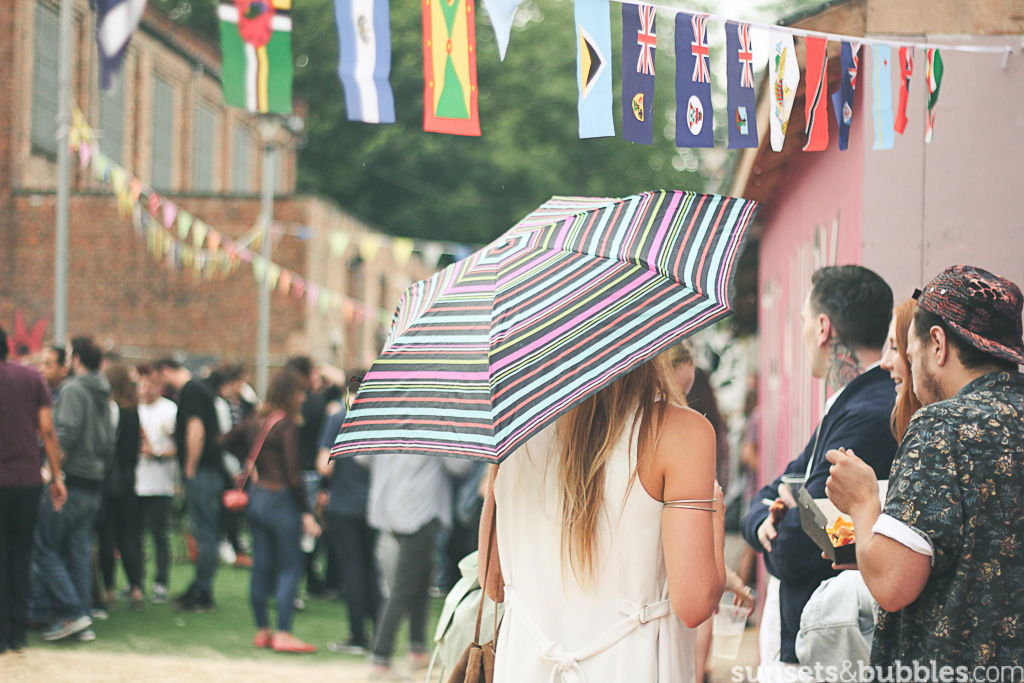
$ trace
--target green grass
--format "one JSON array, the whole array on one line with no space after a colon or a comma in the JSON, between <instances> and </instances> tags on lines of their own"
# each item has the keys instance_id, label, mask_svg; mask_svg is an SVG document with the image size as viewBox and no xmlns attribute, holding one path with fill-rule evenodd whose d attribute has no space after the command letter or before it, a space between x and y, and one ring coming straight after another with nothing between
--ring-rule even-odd
<instances>
[{"instance_id":1,"label":"green grass","mask_svg":"<svg viewBox=\"0 0 1024 683\"><path fill-rule=\"evenodd\" d=\"M143 610L131 610L126 600L120 600L110 606L109 620L94 622L93 627L98 639L90 643L79 643L69 640L51 643L42 640L37 632L30 634L30 646L35 647L78 647L111 652L221 658L279 659L280 655L269 650L257 650L251 643L255 628L249 601L250 570L221 565L217 573L214 591L216 610L205 614L177 612L172 604L154 605L147 598ZM293 631L296 636L317 646L316 654L294 657L295 661L327 662L340 660L362 661L363 657L333 653L326 649L326 643L347 637L348 627L346 607L342 601L305 597L306 610L295 612ZM176 558L171 571L171 593L174 597L186 589L193 576L193 566ZM404 625L396 641L395 656L401 656L406 650L407 633ZM432 600L432 616L427 633L430 639L442 600ZM147 555L147 580L152 574L152 553ZM276 615L271 601L271 624ZM172 546L177 550L183 545L176 542ZM118 566L119 578L123 582L123 574Z\"/></svg>"}]
</instances>

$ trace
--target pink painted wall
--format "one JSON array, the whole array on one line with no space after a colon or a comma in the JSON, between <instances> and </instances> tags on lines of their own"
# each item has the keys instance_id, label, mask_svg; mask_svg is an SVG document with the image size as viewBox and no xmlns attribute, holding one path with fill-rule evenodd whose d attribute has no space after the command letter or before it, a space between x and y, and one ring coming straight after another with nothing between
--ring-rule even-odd
<instances>
[{"instance_id":1,"label":"pink painted wall","mask_svg":"<svg viewBox=\"0 0 1024 683\"><path fill-rule=\"evenodd\" d=\"M864 109L861 96L856 102L849 149L840 153L836 146L836 125L830 109L830 135L833 142L828 151L812 153L797 152L783 170L776 197L765 203L762 216L764 231L760 249L760 314L760 402L763 418L761 465L759 475L762 481L770 481L800 452L813 430L826 397L824 384L810 376L800 336L801 325L800 312L810 287L811 274L822 265L860 263L863 213L864 143ZM802 131L790 131L790 135L803 136Z\"/></svg>"}]
</instances>

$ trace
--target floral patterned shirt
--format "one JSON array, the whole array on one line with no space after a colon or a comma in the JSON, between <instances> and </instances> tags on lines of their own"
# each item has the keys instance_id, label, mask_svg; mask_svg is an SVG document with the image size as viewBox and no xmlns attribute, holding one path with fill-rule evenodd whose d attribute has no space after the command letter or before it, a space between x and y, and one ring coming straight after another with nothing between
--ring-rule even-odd
<instances>
[{"instance_id":1,"label":"floral patterned shirt","mask_svg":"<svg viewBox=\"0 0 1024 683\"><path fill-rule=\"evenodd\" d=\"M995 371L973 380L951 399L926 406L915 415L895 457L884 512L910 526L929 539L934 549L932 572L919 598L899 612L879 611L871 658L874 664L891 664L897 661L976 666L1024 665L1024 374Z\"/></svg>"}]
</instances>

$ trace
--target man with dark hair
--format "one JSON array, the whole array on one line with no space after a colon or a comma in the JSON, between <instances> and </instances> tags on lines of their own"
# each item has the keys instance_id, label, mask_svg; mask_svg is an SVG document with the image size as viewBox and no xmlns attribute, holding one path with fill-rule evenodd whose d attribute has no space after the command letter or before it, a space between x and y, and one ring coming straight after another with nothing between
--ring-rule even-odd
<instances>
[{"instance_id":1,"label":"man with dark hair","mask_svg":"<svg viewBox=\"0 0 1024 683\"><path fill-rule=\"evenodd\" d=\"M857 531L857 564L869 590L880 606L871 655L872 664L919 663L923 666L1018 667L1024 662L1024 621L1019 614L1024 600L1024 515L1020 514L1024 490L1024 377L1017 370L1024 361L1022 314L1024 298L1018 285L979 268L955 265L942 272L917 296L918 308L907 335L914 392L925 406L915 414L901 443L893 468L884 508L880 504L874 473L852 450L830 452L827 457L834 464L826 490L838 509L850 513Z\"/></svg>"},{"instance_id":2,"label":"man with dark hair","mask_svg":"<svg viewBox=\"0 0 1024 683\"><path fill-rule=\"evenodd\" d=\"M888 423L895 399L895 387L890 377L879 365L893 305L892 289L875 273L858 265L824 267L813 273L811 289L802 312L802 341L813 377L823 379L833 393L825 404L821 420L802 452L786 466L784 474L758 492L741 528L745 540L755 549L762 552L771 577L761 630L764 679L777 674L785 678L794 673L781 670L798 665L794 646L804 605L821 582L837 573L821 555L821 551L802 530L793 492L781 479L787 475L804 479L803 486L813 498L823 498L830 467L823 454L832 449L845 447L871 454L870 466L883 478L888 474L896 447ZM770 507L760 501L775 502Z\"/></svg>"},{"instance_id":3,"label":"man with dark hair","mask_svg":"<svg viewBox=\"0 0 1024 683\"><path fill-rule=\"evenodd\" d=\"M8 345L5 331L0 327L0 396L4 396L0 416L0 654L9 649L19 650L26 645L26 625L30 586L30 569L34 535L43 480L40 473L37 440L42 439L49 467L49 505L60 511L67 497L61 470L61 456L54 428L50 395L41 376L30 368L7 362Z\"/></svg>"},{"instance_id":4,"label":"man with dark hair","mask_svg":"<svg viewBox=\"0 0 1024 683\"><path fill-rule=\"evenodd\" d=\"M66 354L64 347L60 346L49 346L44 351L41 372L49 387L54 403L58 400L61 387L67 377L68 373Z\"/></svg>"},{"instance_id":5,"label":"man with dark hair","mask_svg":"<svg viewBox=\"0 0 1024 683\"><path fill-rule=\"evenodd\" d=\"M55 415L56 430L60 447L64 454L63 468L68 498L62 509L57 509L46 496L41 501L38 526L36 530L34 574L40 579L33 582L31 612L34 621L50 623L41 633L44 640L58 640L86 630L91 624L92 585L91 562L91 534L101 501L103 480L113 457L115 441L114 413L110 401L110 384L99 370L104 355L88 336L72 340L72 369L75 376L65 384Z\"/></svg>"},{"instance_id":6,"label":"man with dark hair","mask_svg":"<svg viewBox=\"0 0 1024 683\"><path fill-rule=\"evenodd\" d=\"M216 389L206 381L190 378L180 387L175 432L175 444L185 486L187 508L193 536L197 545L194 580L187 590L176 599L176 606L183 610L208 611L214 609L213 584L218 565L218 543L221 500L226 483L221 448L219 442L222 432L221 423L216 406ZM165 368L164 373L171 369L169 388L186 376L179 364L178 368Z\"/></svg>"}]
</instances>

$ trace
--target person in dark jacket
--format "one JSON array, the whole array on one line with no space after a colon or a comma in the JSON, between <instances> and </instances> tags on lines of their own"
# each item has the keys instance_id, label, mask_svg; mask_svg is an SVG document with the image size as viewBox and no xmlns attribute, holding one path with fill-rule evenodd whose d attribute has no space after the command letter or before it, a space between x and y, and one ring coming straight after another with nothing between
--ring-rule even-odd
<instances>
[{"instance_id":1,"label":"person in dark jacket","mask_svg":"<svg viewBox=\"0 0 1024 683\"><path fill-rule=\"evenodd\" d=\"M829 450L848 447L863 455L880 479L887 478L897 445L888 426L896 395L893 381L879 365L893 306L892 290L876 273L859 266L832 266L819 269L812 277L812 288L802 311L802 339L813 376L825 380L833 393L826 403L824 415L802 452L787 465L783 474L805 477L803 486L813 498L823 498L830 465L823 456ZM779 476L755 495L753 506L744 519L741 531L748 544L763 553L767 570L778 582L770 581L762 627L762 640L778 638L778 657L773 664L762 660L763 668L796 666L795 640L804 606L820 582L837 574L830 562L822 558L821 551L802 530L794 494ZM772 653L762 648L762 658L770 658ZM777 585L777 603L772 595ZM761 501L778 503L771 507Z\"/></svg>"},{"instance_id":2,"label":"person in dark jacket","mask_svg":"<svg viewBox=\"0 0 1024 683\"><path fill-rule=\"evenodd\" d=\"M91 534L101 501L103 481L114 451L114 417L110 402L110 384L99 371L103 352L86 336L72 340L72 369L75 376L64 384L55 414L56 430L60 447L64 454L63 468L68 498L62 509L56 510L47 496L41 498L36 530L30 617L34 621L48 623L42 633L43 640L58 640L87 630L91 625Z\"/></svg>"},{"instance_id":3,"label":"person in dark jacket","mask_svg":"<svg viewBox=\"0 0 1024 683\"><path fill-rule=\"evenodd\" d=\"M119 551L129 586L129 595L132 607L137 609L142 607L142 558L138 498L135 492L135 476L141 440L141 429L138 411L137 387L127 364L117 363L107 367L105 374L111 386L111 397L119 411L113 460L105 478L103 500L97 522L99 541L99 563L105 590L105 602L109 604L114 598L116 566L115 549Z\"/></svg>"}]
</instances>

